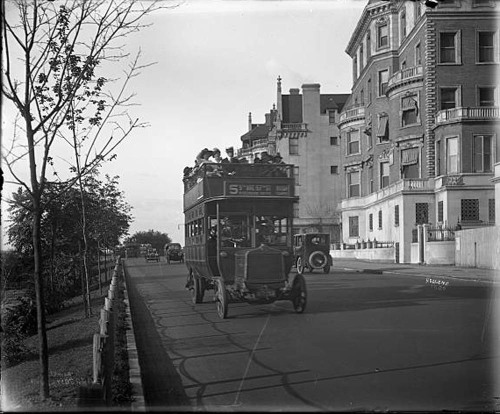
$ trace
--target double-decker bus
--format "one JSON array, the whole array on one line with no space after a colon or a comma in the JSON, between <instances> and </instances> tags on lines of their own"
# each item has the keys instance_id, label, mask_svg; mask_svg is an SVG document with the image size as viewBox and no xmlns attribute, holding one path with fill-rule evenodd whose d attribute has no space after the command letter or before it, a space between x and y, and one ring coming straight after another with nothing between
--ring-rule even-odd
<instances>
[{"instance_id":1,"label":"double-decker bus","mask_svg":"<svg viewBox=\"0 0 500 414\"><path fill-rule=\"evenodd\" d=\"M219 318L226 318L230 302L269 303L279 300L291 300L296 313L303 313L307 300L305 278L298 274L292 279L290 273L293 259L292 242L293 204L299 200L294 193L293 164L204 163L192 175L184 178L185 258L188 274L186 286L190 291L194 303L202 303L206 290L213 290Z\"/></svg>"}]
</instances>

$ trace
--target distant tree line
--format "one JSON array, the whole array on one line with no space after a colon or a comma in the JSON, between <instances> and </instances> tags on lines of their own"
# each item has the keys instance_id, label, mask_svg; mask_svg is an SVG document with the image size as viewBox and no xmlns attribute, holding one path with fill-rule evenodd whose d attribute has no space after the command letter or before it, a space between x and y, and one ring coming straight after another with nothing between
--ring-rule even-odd
<instances>
[{"instance_id":1,"label":"distant tree line","mask_svg":"<svg viewBox=\"0 0 500 414\"><path fill-rule=\"evenodd\" d=\"M165 244L172 242L172 241L168 234L157 231L151 229L147 231L139 231L135 233L131 236L125 239L124 244L136 243L141 244L151 244L151 248L156 248L157 252L161 255L163 255L164 249Z\"/></svg>"}]
</instances>

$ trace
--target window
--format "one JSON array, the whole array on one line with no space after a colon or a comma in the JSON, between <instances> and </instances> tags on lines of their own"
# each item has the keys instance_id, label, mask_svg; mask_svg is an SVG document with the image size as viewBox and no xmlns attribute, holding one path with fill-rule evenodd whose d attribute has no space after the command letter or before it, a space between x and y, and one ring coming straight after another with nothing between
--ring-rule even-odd
<instances>
[{"instance_id":1,"label":"window","mask_svg":"<svg viewBox=\"0 0 500 414\"><path fill-rule=\"evenodd\" d=\"M360 45L359 56L359 72L361 73L362 70L364 66L364 50L362 42Z\"/></svg>"},{"instance_id":2,"label":"window","mask_svg":"<svg viewBox=\"0 0 500 414\"><path fill-rule=\"evenodd\" d=\"M401 14L400 18L401 32L401 39L403 39L405 38L407 33L406 24L406 13L404 10Z\"/></svg>"},{"instance_id":3,"label":"window","mask_svg":"<svg viewBox=\"0 0 500 414\"><path fill-rule=\"evenodd\" d=\"M435 150L436 150L436 154L435 158L436 162L435 168L436 176L440 176L442 174L441 167L441 155L443 152L442 148L443 142L442 140L438 140L436 143Z\"/></svg>"},{"instance_id":4,"label":"window","mask_svg":"<svg viewBox=\"0 0 500 414\"><path fill-rule=\"evenodd\" d=\"M415 210L416 224L424 224L429 223L428 216L429 204L427 203L416 203L415 206Z\"/></svg>"},{"instance_id":5,"label":"window","mask_svg":"<svg viewBox=\"0 0 500 414\"><path fill-rule=\"evenodd\" d=\"M357 73L357 66L358 62L357 60L357 56L354 56L353 61L353 79L356 80L358 76Z\"/></svg>"},{"instance_id":6,"label":"window","mask_svg":"<svg viewBox=\"0 0 500 414\"><path fill-rule=\"evenodd\" d=\"M389 162L381 162L380 165L380 189L387 187L389 184Z\"/></svg>"},{"instance_id":7,"label":"window","mask_svg":"<svg viewBox=\"0 0 500 414\"><path fill-rule=\"evenodd\" d=\"M496 33L493 31L479 31L477 38L477 61L480 63L493 63L497 61L497 56L498 54L496 44Z\"/></svg>"},{"instance_id":8,"label":"window","mask_svg":"<svg viewBox=\"0 0 500 414\"><path fill-rule=\"evenodd\" d=\"M399 226L399 205L395 205L394 210L394 226L397 227Z\"/></svg>"},{"instance_id":9,"label":"window","mask_svg":"<svg viewBox=\"0 0 500 414\"><path fill-rule=\"evenodd\" d=\"M457 103L458 101L457 96L458 92L458 88L454 87L443 87L445 88L440 88L440 109L442 110L451 109L457 107Z\"/></svg>"},{"instance_id":10,"label":"window","mask_svg":"<svg viewBox=\"0 0 500 414\"><path fill-rule=\"evenodd\" d=\"M489 223L495 223L495 199L489 199L488 202L488 211Z\"/></svg>"},{"instance_id":11,"label":"window","mask_svg":"<svg viewBox=\"0 0 500 414\"><path fill-rule=\"evenodd\" d=\"M417 20L421 15L421 5L419 1L416 1L414 5L415 5L415 20Z\"/></svg>"},{"instance_id":12,"label":"window","mask_svg":"<svg viewBox=\"0 0 500 414\"><path fill-rule=\"evenodd\" d=\"M377 28L377 46L378 48L382 48L387 47L389 43L388 38L388 25L389 24L385 23L380 25Z\"/></svg>"},{"instance_id":13,"label":"window","mask_svg":"<svg viewBox=\"0 0 500 414\"><path fill-rule=\"evenodd\" d=\"M422 62L421 44L417 43L415 47L415 64L416 66L420 66L422 63Z\"/></svg>"},{"instance_id":14,"label":"window","mask_svg":"<svg viewBox=\"0 0 500 414\"><path fill-rule=\"evenodd\" d=\"M370 104L372 100L372 87L371 78L369 78L367 82L367 93L368 99L367 103Z\"/></svg>"},{"instance_id":15,"label":"window","mask_svg":"<svg viewBox=\"0 0 500 414\"><path fill-rule=\"evenodd\" d=\"M335 112L334 110L330 110L328 111L329 119L329 124L335 124L336 122L335 116Z\"/></svg>"},{"instance_id":16,"label":"window","mask_svg":"<svg viewBox=\"0 0 500 414\"><path fill-rule=\"evenodd\" d=\"M450 138L446 140L446 146L447 170L447 174L451 174L458 173L459 170L458 165L458 137L453 137L455 138Z\"/></svg>"},{"instance_id":17,"label":"window","mask_svg":"<svg viewBox=\"0 0 500 414\"><path fill-rule=\"evenodd\" d=\"M331 137L330 138L330 145L332 146L336 146L340 145L338 143L338 138L337 136L333 136Z\"/></svg>"},{"instance_id":18,"label":"window","mask_svg":"<svg viewBox=\"0 0 500 414\"><path fill-rule=\"evenodd\" d=\"M299 168L298 166L294 166L294 168L293 172L295 181L295 185L300 185L300 181Z\"/></svg>"},{"instance_id":19,"label":"window","mask_svg":"<svg viewBox=\"0 0 500 414\"><path fill-rule=\"evenodd\" d=\"M368 170L368 193L370 194L374 192L374 185L373 172L373 168L371 165Z\"/></svg>"},{"instance_id":20,"label":"window","mask_svg":"<svg viewBox=\"0 0 500 414\"><path fill-rule=\"evenodd\" d=\"M419 147L411 147L413 148L408 148L401 151L401 172L402 178L420 178L419 167L419 159L420 151Z\"/></svg>"},{"instance_id":21,"label":"window","mask_svg":"<svg viewBox=\"0 0 500 414\"><path fill-rule=\"evenodd\" d=\"M355 197L360 195L360 172L358 171L352 171L354 172L349 172L347 175L348 197Z\"/></svg>"},{"instance_id":22,"label":"window","mask_svg":"<svg viewBox=\"0 0 500 414\"><path fill-rule=\"evenodd\" d=\"M360 91L360 102L363 106L365 104L365 100L364 91L362 88Z\"/></svg>"},{"instance_id":23,"label":"window","mask_svg":"<svg viewBox=\"0 0 500 414\"><path fill-rule=\"evenodd\" d=\"M439 36L439 63L446 64L453 64L460 63L459 56L459 32L441 32Z\"/></svg>"},{"instance_id":24,"label":"window","mask_svg":"<svg viewBox=\"0 0 500 414\"><path fill-rule=\"evenodd\" d=\"M370 30L368 30L366 38L366 49L367 61L369 57L370 59L371 53L371 34Z\"/></svg>"},{"instance_id":25,"label":"window","mask_svg":"<svg viewBox=\"0 0 500 414\"><path fill-rule=\"evenodd\" d=\"M401 98L401 123L402 127L406 127L406 126L418 124L418 116L419 112L418 97L417 95L413 95L409 96Z\"/></svg>"},{"instance_id":26,"label":"window","mask_svg":"<svg viewBox=\"0 0 500 414\"><path fill-rule=\"evenodd\" d=\"M359 235L359 217L357 216L350 216L349 219L349 237L358 237Z\"/></svg>"},{"instance_id":27,"label":"window","mask_svg":"<svg viewBox=\"0 0 500 414\"><path fill-rule=\"evenodd\" d=\"M338 166L330 166L330 171L332 175L334 175L338 174Z\"/></svg>"},{"instance_id":28,"label":"window","mask_svg":"<svg viewBox=\"0 0 500 414\"><path fill-rule=\"evenodd\" d=\"M478 96L479 106L483 107L485 106L489 107L494 106L496 106L495 97L495 88L493 87L479 87L478 90Z\"/></svg>"},{"instance_id":29,"label":"window","mask_svg":"<svg viewBox=\"0 0 500 414\"><path fill-rule=\"evenodd\" d=\"M347 132L347 155L356 154L360 153L359 136L359 130L353 130Z\"/></svg>"},{"instance_id":30,"label":"window","mask_svg":"<svg viewBox=\"0 0 500 414\"><path fill-rule=\"evenodd\" d=\"M289 138L289 154L292 155L298 155L299 153L299 139L296 137L292 137L294 138Z\"/></svg>"},{"instance_id":31,"label":"window","mask_svg":"<svg viewBox=\"0 0 500 414\"><path fill-rule=\"evenodd\" d=\"M407 69L405 68L407 67L406 60L403 60L401 63L401 70Z\"/></svg>"},{"instance_id":32,"label":"window","mask_svg":"<svg viewBox=\"0 0 500 414\"><path fill-rule=\"evenodd\" d=\"M461 199L461 221L479 221L479 199Z\"/></svg>"},{"instance_id":33,"label":"window","mask_svg":"<svg viewBox=\"0 0 500 414\"><path fill-rule=\"evenodd\" d=\"M438 214L437 221L439 222L443 222L444 216L444 203L443 201L439 201L438 204Z\"/></svg>"},{"instance_id":34,"label":"window","mask_svg":"<svg viewBox=\"0 0 500 414\"><path fill-rule=\"evenodd\" d=\"M492 151L493 135L475 135L473 138L474 143L473 146L473 172L492 172Z\"/></svg>"},{"instance_id":35,"label":"window","mask_svg":"<svg viewBox=\"0 0 500 414\"><path fill-rule=\"evenodd\" d=\"M369 216L369 231L373 231L373 214L370 213Z\"/></svg>"},{"instance_id":36,"label":"window","mask_svg":"<svg viewBox=\"0 0 500 414\"><path fill-rule=\"evenodd\" d=\"M299 204L297 203L293 203L293 217L295 218L299 217ZM298 232L293 233L295 234Z\"/></svg>"},{"instance_id":37,"label":"window","mask_svg":"<svg viewBox=\"0 0 500 414\"><path fill-rule=\"evenodd\" d=\"M380 143L389 140L388 127L388 116L386 115L382 115L384 116L379 116L379 123L377 133L378 142Z\"/></svg>"},{"instance_id":38,"label":"window","mask_svg":"<svg viewBox=\"0 0 500 414\"><path fill-rule=\"evenodd\" d=\"M385 96L386 91L387 89L389 76L389 72L386 68L385 70L379 71L378 74L378 96Z\"/></svg>"},{"instance_id":39,"label":"window","mask_svg":"<svg viewBox=\"0 0 500 414\"><path fill-rule=\"evenodd\" d=\"M382 220L382 210L379 210L378 217L378 229L381 230L382 228L383 223Z\"/></svg>"}]
</instances>

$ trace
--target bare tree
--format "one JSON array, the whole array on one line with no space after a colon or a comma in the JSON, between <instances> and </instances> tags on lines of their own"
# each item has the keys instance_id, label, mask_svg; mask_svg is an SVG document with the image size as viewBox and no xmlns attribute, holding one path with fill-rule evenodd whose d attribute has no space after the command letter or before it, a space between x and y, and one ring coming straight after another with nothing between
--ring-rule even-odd
<instances>
[{"instance_id":1,"label":"bare tree","mask_svg":"<svg viewBox=\"0 0 500 414\"><path fill-rule=\"evenodd\" d=\"M41 217L46 206L53 199L43 197L48 181L47 176L51 169L62 193L80 181L81 177L92 172L99 164L113 158L116 147L135 129L145 125L136 119L129 118L128 108L132 103L133 95L127 94L126 89L131 79L138 75L143 66L139 65L139 54L132 60L123 43L128 35L144 28L143 18L155 10L176 6L164 1L107 0L11 0L1 3L3 64L2 71L2 95L13 104L17 114L15 136L9 139L10 145L3 149L3 162L14 182L25 188L31 197L32 229L40 371L40 396L43 400L49 396L48 351L45 323L40 232ZM123 69L123 62L129 62L121 76L114 79L97 73L116 73L117 63ZM74 153L74 164L63 154Z\"/></svg>"}]
</instances>

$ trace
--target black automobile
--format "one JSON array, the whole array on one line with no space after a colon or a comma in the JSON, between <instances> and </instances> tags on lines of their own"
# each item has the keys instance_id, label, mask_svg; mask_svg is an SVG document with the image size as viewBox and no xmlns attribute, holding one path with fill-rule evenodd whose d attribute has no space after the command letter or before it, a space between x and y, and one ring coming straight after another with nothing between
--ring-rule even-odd
<instances>
[{"instance_id":1,"label":"black automobile","mask_svg":"<svg viewBox=\"0 0 500 414\"><path fill-rule=\"evenodd\" d=\"M152 261L154 261L159 262L160 260L159 254L158 254L157 250L153 248L154 249L149 249L146 253L145 258L147 262Z\"/></svg>"},{"instance_id":2,"label":"black automobile","mask_svg":"<svg viewBox=\"0 0 500 414\"><path fill-rule=\"evenodd\" d=\"M165 247L165 257L166 261L170 264L171 261L182 262L184 262L184 253L182 249L182 246L178 243L168 243Z\"/></svg>"},{"instance_id":3,"label":"black automobile","mask_svg":"<svg viewBox=\"0 0 500 414\"><path fill-rule=\"evenodd\" d=\"M307 233L294 235L293 253L294 255L294 263L299 274L303 274L307 268L311 273L316 269L322 269L325 274L329 273L332 263L332 259L329 252L330 250L330 235L327 233Z\"/></svg>"}]
</instances>

